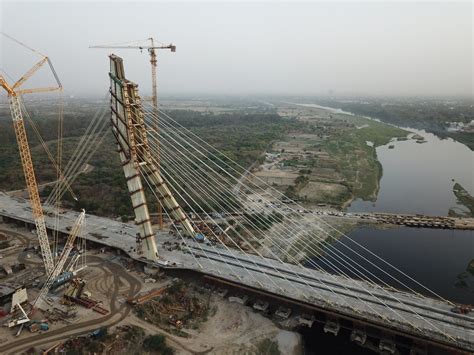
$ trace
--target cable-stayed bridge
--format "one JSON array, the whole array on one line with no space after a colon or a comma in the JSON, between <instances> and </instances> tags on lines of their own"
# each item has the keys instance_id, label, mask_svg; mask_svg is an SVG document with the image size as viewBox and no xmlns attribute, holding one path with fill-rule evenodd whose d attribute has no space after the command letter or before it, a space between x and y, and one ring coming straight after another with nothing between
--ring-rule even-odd
<instances>
[{"instance_id":1,"label":"cable-stayed bridge","mask_svg":"<svg viewBox=\"0 0 474 355\"><path fill-rule=\"evenodd\" d=\"M270 296L293 302L325 318L328 331L337 334L340 326L351 325L353 339L363 344L370 330L377 329L381 338L389 337L392 341L379 342L379 350L391 353L397 351L395 343L402 337L412 352L422 353L433 349L469 353L474 351L474 313L453 313L456 306L355 241L347 237L324 220L295 203L283 206L280 200L289 200L277 190L204 141L166 113L140 100L137 85L127 80L121 58L111 55L110 121L135 214L135 226L88 215L89 240L120 249L135 259L166 268L188 269L209 275L230 284L244 286ZM107 128L107 123L99 113L64 171L66 184L57 184L46 204L53 205L53 200L64 193L86 161L96 150ZM1 205L9 207L0 211L4 217L31 223L31 213L23 202L0 194ZM156 232L152 226L149 208L151 202L160 202L169 222L169 229ZM58 221L46 216L47 227L65 233L75 219L75 212L62 213ZM306 260L309 255L321 257L318 264Z\"/></svg>"},{"instance_id":2,"label":"cable-stayed bridge","mask_svg":"<svg viewBox=\"0 0 474 355\"><path fill-rule=\"evenodd\" d=\"M361 279L355 280L342 275L280 261L276 258L263 257L233 248L203 243L193 240L177 241L176 236L165 231L156 233L157 246L161 256L157 262L147 261L136 249L136 235L140 231L136 225L123 223L103 217L87 215L87 242L119 249L134 259L169 269L189 269L205 274L232 285L246 285L249 291L256 290L272 298L307 309L306 313L322 319L336 331L338 326L350 327L355 340L364 341L366 336L376 336L398 342L403 339L404 346L419 351L413 353L445 353L471 353L474 348L474 318L471 314L464 315L451 312L454 305L450 302L434 296L429 297L416 293L398 290ZM24 222L33 229L34 223L28 201L11 197L0 192L0 215L7 221ZM46 225L49 230L57 230L66 237L79 212L66 211L59 216L59 221L51 214L45 215Z\"/></svg>"}]
</instances>

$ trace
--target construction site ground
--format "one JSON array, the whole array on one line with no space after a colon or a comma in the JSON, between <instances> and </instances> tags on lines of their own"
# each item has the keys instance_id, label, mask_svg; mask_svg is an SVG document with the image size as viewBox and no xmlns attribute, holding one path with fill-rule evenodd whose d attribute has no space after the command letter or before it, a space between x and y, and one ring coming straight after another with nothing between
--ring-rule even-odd
<instances>
[{"instance_id":1,"label":"construction site ground","mask_svg":"<svg viewBox=\"0 0 474 355\"><path fill-rule=\"evenodd\" d=\"M87 267L77 275L86 280L85 290L109 312L103 315L76 304L70 306L62 304L61 300L64 289L59 288L55 295L49 295L47 301L30 318L37 321L47 321L50 330L32 333L25 327L19 336L15 336L19 328L0 327L0 354L17 354L32 348L38 351L46 349L70 339L82 336L88 337L92 332L102 327L107 327L109 334L114 332L116 328L126 325L137 326L143 329L147 335L162 334L166 336L167 344L174 349L177 354L206 353L232 354L237 353L257 353L260 345L271 344L278 347L281 354L298 354L302 352L301 337L296 333L280 329L273 321L255 312L252 308L236 303L232 303L209 290L209 307L211 311L203 322L188 329L185 325L178 333L169 327L160 327L138 317L133 306L127 303L127 299L141 295L170 284L174 279L163 274L149 275L145 273L139 264L125 257L109 252L103 252L102 248L90 250L87 256ZM35 235L25 228L17 228L9 224L0 224L0 233L16 246L3 253L1 249L2 264L25 263L25 268L22 272L32 274L36 280L42 277L42 264L38 254L31 249L23 250L36 244ZM18 287L24 278L20 279L14 273L0 279L0 286ZM33 301L39 291L39 287L28 287L29 302ZM5 304L4 310L9 311L9 304ZM0 318L2 323L9 317ZM192 285L192 290L200 285Z\"/></svg>"},{"instance_id":2,"label":"construction site ground","mask_svg":"<svg viewBox=\"0 0 474 355\"><path fill-rule=\"evenodd\" d=\"M261 342L266 339L277 343L281 354L302 354L302 345L300 335L277 327L273 321L254 311L250 308L237 303L232 303L215 295L212 299L211 305L216 308L215 313L197 329L186 329L182 330L189 336L179 336L162 329L139 318L135 314L128 317L124 324L134 325L143 328L147 334L165 334L171 346L175 348L178 354L201 353L229 354L250 353L258 353L258 348Z\"/></svg>"}]
</instances>

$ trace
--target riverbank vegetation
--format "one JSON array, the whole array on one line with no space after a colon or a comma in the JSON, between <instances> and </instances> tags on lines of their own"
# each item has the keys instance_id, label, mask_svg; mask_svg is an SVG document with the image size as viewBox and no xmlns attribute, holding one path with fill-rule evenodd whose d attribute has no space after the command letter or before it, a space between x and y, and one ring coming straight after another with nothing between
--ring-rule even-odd
<instances>
[{"instance_id":1,"label":"riverbank vegetation","mask_svg":"<svg viewBox=\"0 0 474 355\"><path fill-rule=\"evenodd\" d=\"M467 131L462 129L456 130L449 130L450 123L457 122L467 125L471 123L474 119L474 108L472 99L408 98L352 98L348 97L342 98L335 98L320 97L316 98L304 98L298 102L306 101L330 107L339 108L345 111L352 112L359 115L366 116L399 126L425 130L435 134L442 138L450 137L466 145L472 150L474 150L474 127Z\"/></svg>"},{"instance_id":2,"label":"riverbank vegetation","mask_svg":"<svg viewBox=\"0 0 474 355\"><path fill-rule=\"evenodd\" d=\"M303 124L298 131L292 131L281 141L274 144L272 148L274 154L278 158L270 158L270 168L260 170L257 174L263 178L271 181L278 186L279 180L289 198L300 200L309 204L323 204L343 208L356 198L371 201L375 200L378 192L380 179L382 175L382 167L377 158L376 147L390 143L394 139L406 139L408 131L380 122L363 117L336 113L332 113L325 109L284 104L278 107L278 111L281 115L294 118Z\"/></svg>"},{"instance_id":3,"label":"riverbank vegetation","mask_svg":"<svg viewBox=\"0 0 474 355\"><path fill-rule=\"evenodd\" d=\"M348 119L348 121L355 125L355 129L342 130L326 141L324 145L325 149L337 160L342 174L354 198L359 198L366 200L375 201L379 187L379 182L382 176L382 167L377 158L376 148L389 143L394 138L402 138L407 136L408 132L402 129L364 118L356 116L336 115L338 117Z\"/></svg>"},{"instance_id":4,"label":"riverbank vegetation","mask_svg":"<svg viewBox=\"0 0 474 355\"><path fill-rule=\"evenodd\" d=\"M449 215L453 216L470 217L474 217L474 197L470 195L468 191L464 187L458 183L455 183L453 187L453 192L457 199L460 205L464 206L469 212L463 213L457 212L452 209L449 211Z\"/></svg>"}]
</instances>

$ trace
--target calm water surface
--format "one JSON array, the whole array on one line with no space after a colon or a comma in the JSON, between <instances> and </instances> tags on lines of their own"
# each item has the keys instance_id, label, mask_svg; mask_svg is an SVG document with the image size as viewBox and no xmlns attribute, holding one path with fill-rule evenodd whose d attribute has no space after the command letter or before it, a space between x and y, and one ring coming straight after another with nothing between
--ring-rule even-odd
<instances>
[{"instance_id":1,"label":"calm water surface","mask_svg":"<svg viewBox=\"0 0 474 355\"><path fill-rule=\"evenodd\" d=\"M441 139L434 135L423 131L407 129L426 138L427 143L419 144L414 140L398 141L376 148L378 158L383 167L383 173L380 183L380 188L376 202L370 202L359 200L354 201L347 210L356 212L369 211L434 215L447 215L450 208L465 209L459 206L452 190L455 181L459 183L474 196L474 152L464 145L451 139ZM393 145L394 149L388 149L389 145Z\"/></svg>"},{"instance_id":2,"label":"calm water surface","mask_svg":"<svg viewBox=\"0 0 474 355\"><path fill-rule=\"evenodd\" d=\"M474 298L474 276L466 272L468 264L474 257L474 231L467 231L401 227L387 230L377 230L370 228L361 228L354 231L331 246L326 257L322 260L316 259L312 261L330 272L329 260L350 276L359 277L349 265L335 262L337 256L347 255L357 265L366 269L372 273L371 279L378 282L382 280L398 288L404 287L373 266L368 263L360 256L348 249L349 247L393 275L405 285L419 292L427 294L426 290L404 276L379 261L362 248L347 240L350 238L379 256L431 290L445 298L461 303L473 304Z\"/></svg>"}]
</instances>

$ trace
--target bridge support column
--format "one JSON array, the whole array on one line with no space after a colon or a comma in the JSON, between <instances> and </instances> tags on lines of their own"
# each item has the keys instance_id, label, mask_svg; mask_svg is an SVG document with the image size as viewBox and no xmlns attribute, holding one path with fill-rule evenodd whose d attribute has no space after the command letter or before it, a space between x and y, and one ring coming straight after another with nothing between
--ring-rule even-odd
<instances>
[{"instance_id":1,"label":"bridge support column","mask_svg":"<svg viewBox=\"0 0 474 355\"><path fill-rule=\"evenodd\" d=\"M354 329L351 333L350 338L350 340L356 343L361 346L365 344L367 340L367 335L366 331L358 329Z\"/></svg>"}]
</instances>

